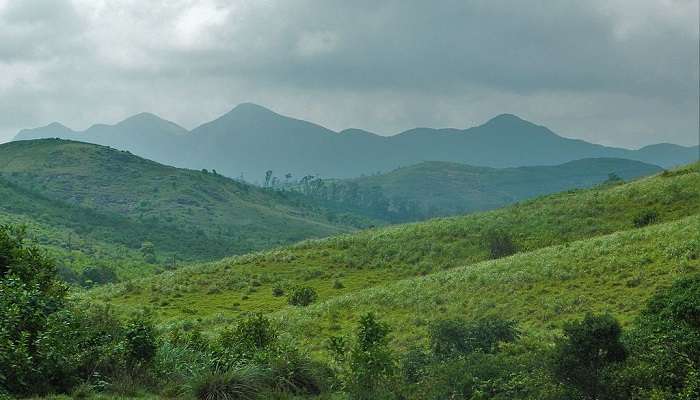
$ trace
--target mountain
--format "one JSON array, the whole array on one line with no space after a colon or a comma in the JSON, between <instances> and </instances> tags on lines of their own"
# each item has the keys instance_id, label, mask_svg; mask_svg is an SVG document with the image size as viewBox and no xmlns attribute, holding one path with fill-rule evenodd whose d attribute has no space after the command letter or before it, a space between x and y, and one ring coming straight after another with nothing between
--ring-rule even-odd
<instances>
[{"instance_id":1,"label":"mountain","mask_svg":"<svg viewBox=\"0 0 700 400\"><path fill-rule=\"evenodd\" d=\"M189 132L174 124L149 114L141 114L114 125L96 125L83 132L74 132L59 124L20 132L15 139L55 137L87 141L119 148L163 163L195 169L212 168L229 177L243 176L250 181L261 181L268 169L280 176L290 173L299 178L309 174L332 178L349 178L389 171L401 166L411 165L425 161L444 161L499 168L539 165L556 165L583 158L625 158L667 167L688 163L698 159L698 148L663 144L632 150L604 146L559 136L547 128L508 114L499 115L482 125L466 129L442 129L418 128L388 137L357 129L336 132L309 122L284 116L258 105L245 102L224 115Z\"/></svg>"},{"instance_id":2,"label":"mountain","mask_svg":"<svg viewBox=\"0 0 700 400\"><path fill-rule=\"evenodd\" d=\"M84 131L74 131L56 122L40 128L21 130L14 140L27 140L47 138L56 138L93 143L116 148L122 150L128 150L141 157L158 161L177 160L171 158L186 149L188 130L172 122L162 119L152 113L140 113L124 120L114 125L96 124Z\"/></svg>"},{"instance_id":3,"label":"mountain","mask_svg":"<svg viewBox=\"0 0 700 400\"><path fill-rule=\"evenodd\" d=\"M52 221L52 225L72 226L94 236L100 231L99 239L139 251L143 242L153 242L159 261L169 263L169 255L176 255L179 260L205 260L277 246L312 237L320 237L347 231L351 228L331 223L317 211L290 202L283 194L265 190L209 172L174 168L103 146L59 139L9 142L0 146L0 177L15 187L73 208L64 215L64 221ZM80 214L85 209L84 226L75 227L75 213ZM0 208L13 208L12 199L5 197L0 202ZM43 216L45 212L36 210L28 215Z\"/></svg>"},{"instance_id":4,"label":"mountain","mask_svg":"<svg viewBox=\"0 0 700 400\"><path fill-rule=\"evenodd\" d=\"M630 298L624 301L623 311L637 310L639 298L650 294L653 287L664 284L674 275L700 267L697 258L689 258L687 269L680 259L693 250L690 246L697 245L698 215L700 211L700 162L689 166L627 183L548 195L493 211L374 229L312 241L268 251L229 258L213 263L194 265L113 288L90 292L93 298L109 302L125 314L145 304L168 304L153 310L160 322L192 320L210 329L221 327L250 312L277 313L286 327L290 323L312 328L314 338L323 338L317 333L346 328L345 322L357 317L358 308L349 299L353 299L364 312L371 309L384 317L395 316L389 313L400 300L404 311L411 305L426 319L444 304L457 316L461 307L473 303L486 307L507 308L507 304L518 304L517 308L508 311L521 316L533 310L527 304L537 300L537 296L565 296L566 301L585 301L586 309L602 301L596 293ZM275 295L274 287L287 291L300 285L312 287L318 292L320 303L306 319L286 303L285 297ZM489 238L495 233L510 238L517 252L515 256L496 261L485 261L492 257ZM445 303L423 302L423 294L412 295L406 288L420 291L424 282L430 283L426 296L440 297L440 279L446 276L446 294L459 297ZM654 222L672 224L642 233L636 228L640 215L655 214ZM401 295L387 295L388 303L371 293L385 293L393 287L400 288ZM490 281L506 284L490 295ZM632 231L628 234L613 236L612 240L602 237L619 231ZM485 285L472 299L469 290ZM453 282L449 270L455 269L459 282ZM474 264L480 275L466 274ZM597 292L599 279L608 292ZM547 320L542 313L535 317L543 325ZM463 285L464 291L454 291L453 283ZM520 289L536 299L518 296ZM436 278L412 279L431 274ZM554 286L545 291L548 279ZM564 313L556 318L561 321L568 314ZM469 305L470 312L479 313Z\"/></svg>"},{"instance_id":5,"label":"mountain","mask_svg":"<svg viewBox=\"0 0 700 400\"><path fill-rule=\"evenodd\" d=\"M561 165L507 168L476 167L457 163L433 161L400 168L388 173L334 182L330 182L330 193L347 193L332 186L344 187L356 183L359 193L378 192L385 198L389 208L412 207L413 219L461 214L498 208L513 203L541 195L574 189L590 187L605 182L612 173L625 180L651 175L660 172L661 168L653 165L631 160L610 158L594 158L572 161Z\"/></svg>"}]
</instances>

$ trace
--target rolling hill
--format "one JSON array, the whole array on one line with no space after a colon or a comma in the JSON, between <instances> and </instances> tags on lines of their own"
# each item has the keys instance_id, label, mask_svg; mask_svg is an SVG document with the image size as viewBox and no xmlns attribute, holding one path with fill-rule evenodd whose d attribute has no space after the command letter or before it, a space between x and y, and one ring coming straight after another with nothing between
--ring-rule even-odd
<instances>
[{"instance_id":1,"label":"rolling hill","mask_svg":"<svg viewBox=\"0 0 700 400\"><path fill-rule=\"evenodd\" d=\"M382 136L355 128L337 132L309 122L283 116L256 104L244 103L222 116L190 131L150 114L140 114L112 126L97 125L79 133L56 123L40 128L23 130L16 135L16 140L59 137L112 146L166 164L195 169L212 168L229 177L243 176L251 182L262 181L266 170L273 170L279 177L289 173L298 178L309 174L331 178L350 178L387 171L425 161L448 161L488 167L510 167L560 164L579 159L605 157L631 159L665 167L689 163L698 160L698 147L687 147L668 144L653 145L637 150L609 147L562 137L546 128L507 114L500 115L481 125L466 129L443 129L417 128L392 136Z\"/></svg>"},{"instance_id":2,"label":"rolling hill","mask_svg":"<svg viewBox=\"0 0 700 400\"><path fill-rule=\"evenodd\" d=\"M214 263L191 266L175 271L90 292L90 298L108 302L123 312L136 309L145 304L151 304L159 321L179 324L194 319L209 330L225 325L250 312L292 312L284 297L275 297L272 288L279 287L286 291L298 285L311 286L318 291L321 303L314 309L323 310L357 291L384 287L398 280L436 273L486 261L490 258L488 239L493 233L511 238L522 260L539 260L527 262L528 268L554 271L539 251L553 256L564 251L571 257L571 265L586 265L590 255L599 253L602 260L606 255L608 239L594 239L620 231L636 231L640 215L653 215L651 222L670 223L664 228L651 228L643 234L644 252L635 253L633 244L639 234L629 233L624 255L636 254L632 265L645 265L654 261L656 252L663 251L667 239L684 246L684 240L696 240L697 217L686 218L700 213L700 163L625 184L609 185L546 196L494 211L371 230L319 240L306 241L290 247L231 258ZM607 264L598 265L591 261L595 268L631 268L625 259L615 258L613 245ZM516 284L521 276L514 268L511 278ZM587 248L599 246L595 253L587 253ZM579 246L575 242L589 239L589 243ZM511 265L509 261L494 261L499 265ZM551 260L564 263L564 258L556 257ZM595 288L579 287L587 293ZM525 273L522 277L524 285L529 279ZM489 301L488 294L483 294L484 302ZM342 318L339 310L334 318ZM679 232L666 235L671 229ZM459 307L459 301L449 307ZM484 269L494 262L486 262ZM647 278L653 282L651 273Z\"/></svg>"},{"instance_id":3,"label":"rolling hill","mask_svg":"<svg viewBox=\"0 0 700 400\"><path fill-rule=\"evenodd\" d=\"M0 177L15 189L22 189L26 195L44 198L43 203L36 203L30 200L13 201L10 197L3 197L0 207L9 212L21 213L46 220L49 225L69 228L96 239L138 250L144 242L153 242L158 260L165 262L173 253L180 260L208 260L297 241L311 237L320 237L346 231L350 228L332 224L314 210L293 205L280 193L271 192L206 171L185 170L163 165L103 146L55 139L11 142L0 146Z\"/></svg>"},{"instance_id":4,"label":"rolling hill","mask_svg":"<svg viewBox=\"0 0 700 400\"><path fill-rule=\"evenodd\" d=\"M662 168L641 162L623 159L596 158L579 160L555 166L543 166L508 168L475 167L457 163L431 161L397 169L388 173L346 180L329 180L320 185L312 185L308 188L299 187L329 205L333 205L353 207L355 212L378 218L384 217L394 222L424 219L429 217L454 215L493 209L541 195L573 189L590 187L607 181L611 176L627 180L660 172ZM358 199L352 201L346 200L351 194Z\"/></svg>"}]
</instances>

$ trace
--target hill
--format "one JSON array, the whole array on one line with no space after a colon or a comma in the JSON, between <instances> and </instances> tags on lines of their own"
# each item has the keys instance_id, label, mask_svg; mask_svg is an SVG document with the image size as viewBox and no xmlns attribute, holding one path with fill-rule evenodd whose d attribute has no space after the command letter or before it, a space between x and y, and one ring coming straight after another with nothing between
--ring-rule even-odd
<instances>
[{"instance_id":1,"label":"hill","mask_svg":"<svg viewBox=\"0 0 700 400\"><path fill-rule=\"evenodd\" d=\"M41 128L25 130L18 133L16 140L55 137L82 140L115 147L161 162L181 167L214 169L229 177L243 176L251 182L262 181L266 171L271 170L280 177L290 173L295 177L311 175L333 178L353 178L365 174L390 171L399 167L427 161L444 161L499 168L538 165L554 165L580 159L605 157L637 160L665 167L689 163L698 160L698 147L686 147L668 144L648 146L638 151L604 146L562 137L546 128L507 114L500 115L479 126L466 129L443 129L417 128L392 136L382 136L355 128L336 132L313 123L284 116L254 104L244 103L222 116L187 133L185 129L149 114L141 114L112 126L97 125L83 132L75 132L57 123Z\"/></svg>"},{"instance_id":2,"label":"hill","mask_svg":"<svg viewBox=\"0 0 700 400\"><path fill-rule=\"evenodd\" d=\"M92 212L92 218L77 218L75 214L83 211L68 213L62 218L56 212L50 224L68 226L86 231L102 240L138 250L144 242L153 242L156 258L169 264L169 255L175 254L179 260L205 260L277 246L311 237L320 237L345 231L349 228L332 224L317 211L292 205L283 194L265 190L227 178L212 172L180 169L163 165L103 146L55 139L12 142L0 146L0 177L16 187L39 195L49 200ZM4 208L11 209L10 199L3 198ZM42 215L36 210L27 210L28 215ZM76 220L85 223L84 227L76 227Z\"/></svg>"},{"instance_id":3,"label":"hill","mask_svg":"<svg viewBox=\"0 0 700 400\"><path fill-rule=\"evenodd\" d=\"M8 224L24 226L28 241L37 244L51 257L56 261L62 276L65 280L76 283L86 284L82 278L90 279L92 283L105 283L116 278L103 275L100 282L95 282L97 278L86 275L85 269L102 270L107 269L114 272L118 278L131 278L145 275L158 269L154 263L145 262L143 254L138 250L141 243L151 236L150 227L114 214L103 214L84 208L53 200L0 178L0 224Z\"/></svg>"},{"instance_id":4,"label":"hill","mask_svg":"<svg viewBox=\"0 0 700 400\"><path fill-rule=\"evenodd\" d=\"M579 160L555 166L540 166L496 169L485 167L476 167L456 163L431 161L397 169L388 173L346 180L313 181L309 184L292 186L296 190L301 190L328 208L346 209L376 218L397 222L425 219L430 217L454 215L497 208L533 197L572 189L589 187L605 182L611 178L628 180L660 172L662 168L641 162L623 159L596 158Z\"/></svg>"},{"instance_id":5,"label":"hill","mask_svg":"<svg viewBox=\"0 0 700 400\"><path fill-rule=\"evenodd\" d=\"M155 306L155 314L161 321L182 322L195 318L205 327L211 328L223 325L250 311L269 312L287 310L285 297L275 297L272 288L277 287L287 291L298 285L311 286L317 290L322 302L363 289L382 286L400 279L424 275L485 261L491 257L490 236L508 237L520 253L524 253L635 228L635 224L651 222L671 222L700 213L700 164L696 164L625 184L603 186L546 196L494 211L372 230L314 241L307 241L290 247L226 259L219 262L189 267L157 276L91 292L91 296L108 302L124 312L148 304Z\"/></svg>"}]
</instances>

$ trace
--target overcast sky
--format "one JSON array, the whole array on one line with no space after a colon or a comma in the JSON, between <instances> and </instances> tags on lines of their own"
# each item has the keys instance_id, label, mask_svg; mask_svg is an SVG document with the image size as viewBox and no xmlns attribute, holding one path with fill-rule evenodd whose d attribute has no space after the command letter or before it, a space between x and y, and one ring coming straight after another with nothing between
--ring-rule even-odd
<instances>
[{"instance_id":1,"label":"overcast sky","mask_svg":"<svg viewBox=\"0 0 700 400\"><path fill-rule=\"evenodd\" d=\"M114 123L140 111L149 111L189 128L216 117L242 102L256 102L280 113L316 122L335 130L356 127L387 135L418 126L462 128L477 125L500 113L512 113L548 127L562 135L605 144L636 148L650 143L669 142L689 145L698 143L698 0L674 0L498 1L258 0L200 1L178 0L0 0L0 141L10 140L20 128L41 126L57 120L74 129L84 129L96 122Z\"/></svg>"}]
</instances>

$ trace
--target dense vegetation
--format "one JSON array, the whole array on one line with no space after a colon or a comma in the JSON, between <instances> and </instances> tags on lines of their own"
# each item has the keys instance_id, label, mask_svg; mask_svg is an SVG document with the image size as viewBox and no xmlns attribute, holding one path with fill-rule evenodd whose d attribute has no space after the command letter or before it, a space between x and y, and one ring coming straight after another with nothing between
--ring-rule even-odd
<instances>
[{"instance_id":1,"label":"dense vegetation","mask_svg":"<svg viewBox=\"0 0 700 400\"><path fill-rule=\"evenodd\" d=\"M138 313L125 320L117 319L109 309L68 300L49 260L22 244L21 233L9 228L0 229L0 317L0 388L8 394L23 395L62 392L85 398L97 392L132 397L154 392L168 398L227 399L282 398L322 396L357 399L625 399L656 398L686 400L700 396L700 330L697 307L700 297L700 244L697 234L700 221L697 216L675 222L573 243L397 283L391 287L361 291L347 298L269 317L256 313L240 319L214 335L204 335L196 324L165 330L156 329L147 314ZM542 294L542 289L557 290L559 281L572 291L588 289L596 294L594 301L607 306L606 312L581 314L589 309L584 302L572 303L540 321L563 329L561 335L552 335L552 330L538 330L527 307L541 308L527 293ZM352 313L358 318L345 329L331 334L309 329L323 315L331 317L341 312ZM620 269L637 272L641 267L649 277L620 285ZM463 308L471 299L500 301L486 308ZM411 314L400 317L421 323L399 323L396 305L409 308ZM326 356L320 357L307 353L310 338ZM596 279L599 286L611 285L611 293L591 286L581 278ZM500 298L479 293L474 288L490 294L496 289L511 296ZM465 303L449 296L469 294ZM640 255L652 261L634 262ZM408 334L417 340L401 342ZM520 318L507 310L521 310ZM626 328L616 318L624 315ZM517 297L527 297L524 305ZM612 297L601 299L601 292Z\"/></svg>"}]
</instances>

